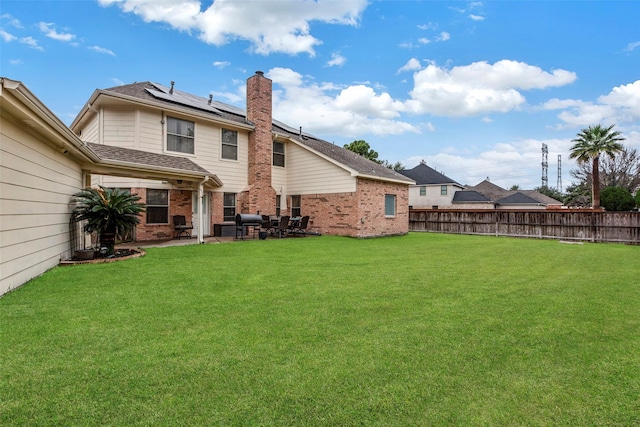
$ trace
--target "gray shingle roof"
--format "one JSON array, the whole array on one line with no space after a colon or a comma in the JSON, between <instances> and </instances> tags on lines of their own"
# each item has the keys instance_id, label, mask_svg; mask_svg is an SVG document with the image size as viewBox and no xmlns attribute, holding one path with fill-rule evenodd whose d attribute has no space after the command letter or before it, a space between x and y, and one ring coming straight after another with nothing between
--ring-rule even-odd
<instances>
[{"instance_id":1,"label":"gray shingle roof","mask_svg":"<svg viewBox=\"0 0 640 427\"><path fill-rule=\"evenodd\" d=\"M109 88L102 91L124 95L155 103L172 105L211 115L212 119L219 118L234 121L244 125L251 124L246 118L246 111L234 106L215 101L209 103L209 99L197 96L174 89L172 98L168 87L155 83L143 82ZM315 137L307 133L303 133L281 122L273 120L273 131L296 140L301 144L329 158L346 167L369 177L385 180L393 180L413 184L412 180L397 172L363 157L344 148Z\"/></svg>"},{"instance_id":2,"label":"gray shingle roof","mask_svg":"<svg viewBox=\"0 0 640 427\"><path fill-rule=\"evenodd\" d=\"M103 160L120 162L158 168L174 169L194 173L206 175L212 175L208 171L187 158L168 155L151 153L144 151L106 145L90 143L86 143L88 147Z\"/></svg>"},{"instance_id":3,"label":"gray shingle roof","mask_svg":"<svg viewBox=\"0 0 640 427\"><path fill-rule=\"evenodd\" d=\"M399 171L402 174L416 181L416 185L456 184L459 185L456 181L439 172L425 164L421 163L412 169Z\"/></svg>"},{"instance_id":4,"label":"gray shingle roof","mask_svg":"<svg viewBox=\"0 0 640 427\"><path fill-rule=\"evenodd\" d=\"M476 203L480 202L485 203L492 202L480 193L476 191L472 190L463 190L461 191L456 191L452 200L455 203Z\"/></svg>"},{"instance_id":5,"label":"gray shingle roof","mask_svg":"<svg viewBox=\"0 0 640 427\"><path fill-rule=\"evenodd\" d=\"M496 204L534 204L538 205L540 202L520 192L516 192L512 194L499 200L495 201Z\"/></svg>"}]
</instances>

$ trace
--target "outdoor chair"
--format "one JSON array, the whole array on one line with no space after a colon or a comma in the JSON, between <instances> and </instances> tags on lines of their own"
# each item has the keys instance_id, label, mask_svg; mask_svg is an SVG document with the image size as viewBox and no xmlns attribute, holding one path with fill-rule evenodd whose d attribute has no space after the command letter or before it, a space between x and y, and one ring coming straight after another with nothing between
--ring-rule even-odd
<instances>
[{"instance_id":1,"label":"outdoor chair","mask_svg":"<svg viewBox=\"0 0 640 427\"><path fill-rule=\"evenodd\" d=\"M276 230L277 233L280 238L285 237L289 229L289 222L290 216L281 216L279 224Z\"/></svg>"},{"instance_id":2,"label":"outdoor chair","mask_svg":"<svg viewBox=\"0 0 640 427\"><path fill-rule=\"evenodd\" d=\"M186 222L186 217L183 215L173 215L174 228L175 232L174 238L179 239L182 237L192 238L193 222L190 226Z\"/></svg>"},{"instance_id":3,"label":"outdoor chair","mask_svg":"<svg viewBox=\"0 0 640 427\"><path fill-rule=\"evenodd\" d=\"M305 230L307 229L309 221L310 216L303 216L299 222L293 227L290 229L290 233L294 234L295 235L300 234L304 236L305 234Z\"/></svg>"}]
</instances>

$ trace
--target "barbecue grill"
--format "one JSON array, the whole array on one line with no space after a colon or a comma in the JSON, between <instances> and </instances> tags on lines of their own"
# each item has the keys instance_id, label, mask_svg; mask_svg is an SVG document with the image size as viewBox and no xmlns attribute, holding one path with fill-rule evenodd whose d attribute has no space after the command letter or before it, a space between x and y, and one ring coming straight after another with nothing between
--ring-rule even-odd
<instances>
[{"instance_id":1,"label":"barbecue grill","mask_svg":"<svg viewBox=\"0 0 640 427\"><path fill-rule=\"evenodd\" d=\"M263 221L262 215L250 214L237 214L235 218L236 230L236 239L240 238L243 239L245 234L245 230L252 226L253 234L255 239L255 232L260 231Z\"/></svg>"}]
</instances>

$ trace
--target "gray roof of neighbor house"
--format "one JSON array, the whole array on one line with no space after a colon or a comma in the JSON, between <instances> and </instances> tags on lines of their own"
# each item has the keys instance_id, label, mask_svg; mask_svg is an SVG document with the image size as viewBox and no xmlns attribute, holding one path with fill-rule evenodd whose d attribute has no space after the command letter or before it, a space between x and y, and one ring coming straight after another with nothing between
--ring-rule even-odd
<instances>
[{"instance_id":1,"label":"gray roof of neighbor house","mask_svg":"<svg viewBox=\"0 0 640 427\"><path fill-rule=\"evenodd\" d=\"M537 205L542 204L534 199L520 192L516 192L512 194L499 200L495 201L496 204L533 204Z\"/></svg>"},{"instance_id":2,"label":"gray roof of neighbor house","mask_svg":"<svg viewBox=\"0 0 640 427\"><path fill-rule=\"evenodd\" d=\"M487 180L485 180L475 186L465 188L465 190L456 192L456 196L460 193L474 192L482 195L489 200L499 204L531 204L554 205L562 205L562 202L558 201L535 190L507 190ZM468 197L462 194L460 197ZM456 201L455 195L453 200Z\"/></svg>"},{"instance_id":3,"label":"gray roof of neighbor house","mask_svg":"<svg viewBox=\"0 0 640 427\"><path fill-rule=\"evenodd\" d=\"M402 174L416 181L416 185L432 185L455 184L462 187L459 183L443 174L430 167L424 163L421 163L412 169L398 171Z\"/></svg>"},{"instance_id":4,"label":"gray roof of neighbor house","mask_svg":"<svg viewBox=\"0 0 640 427\"><path fill-rule=\"evenodd\" d=\"M480 193L476 191L470 190L465 190L463 191L456 191L452 200L454 204L455 203L490 203L491 201Z\"/></svg>"},{"instance_id":5,"label":"gray roof of neighbor house","mask_svg":"<svg viewBox=\"0 0 640 427\"><path fill-rule=\"evenodd\" d=\"M152 82L140 82L96 91L94 98L97 94L118 95L144 101L162 108L162 105L176 107L197 113L210 116L212 120L220 119L225 121L234 122L243 127L254 125L246 119L246 110L207 98L197 96ZM276 120L272 120L273 131L294 141L352 170L365 177L376 179L391 180L408 184L414 183L411 179L393 170L369 160L344 148L310 135Z\"/></svg>"}]
</instances>

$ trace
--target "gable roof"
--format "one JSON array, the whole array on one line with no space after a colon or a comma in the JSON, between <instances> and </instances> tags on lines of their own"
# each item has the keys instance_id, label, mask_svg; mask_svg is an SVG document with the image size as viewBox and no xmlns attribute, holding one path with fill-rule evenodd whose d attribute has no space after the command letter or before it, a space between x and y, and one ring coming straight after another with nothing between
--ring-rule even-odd
<instances>
[{"instance_id":1,"label":"gable roof","mask_svg":"<svg viewBox=\"0 0 640 427\"><path fill-rule=\"evenodd\" d=\"M491 201L479 192L472 190L465 190L461 191L456 191L452 200L453 203L490 203Z\"/></svg>"},{"instance_id":2,"label":"gable roof","mask_svg":"<svg viewBox=\"0 0 640 427\"><path fill-rule=\"evenodd\" d=\"M412 179L416 182L416 185L433 185L454 184L463 187L459 183L443 174L430 167L424 163L422 163L411 169L398 171L402 174Z\"/></svg>"},{"instance_id":3,"label":"gable roof","mask_svg":"<svg viewBox=\"0 0 640 427\"><path fill-rule=\"evenodd\" d=\"M81 112L71 125L72 129L82 121L82 117L100 95L115 97L131 102L142 102L154 107L177 109L186 114L193 114L216 121L226 122L248 130L253 129L253 125L246 117L246 110L217 101L194 95L156 83L148 82L141 82L100 90L96 90ZM413 184L413 180L395 171L361 156L344 148L289 126L277 120L272 121L272 132L284 137L300 146L309 150L350 171L352 175L366 178L397 182L408 185Z\"/></svg>"},{"instance_id":4,"label":"gable roof","mask_svg":"<svg viewBox=\"0 0 640 427\"><path fill-rule=\"evenodd\" d=\"M529 204L540 205L541 203L534 199L520 192L516 192L512 194L496 201L494 203L503 205L507 204Z\"/></svg>"}]
</instances>

